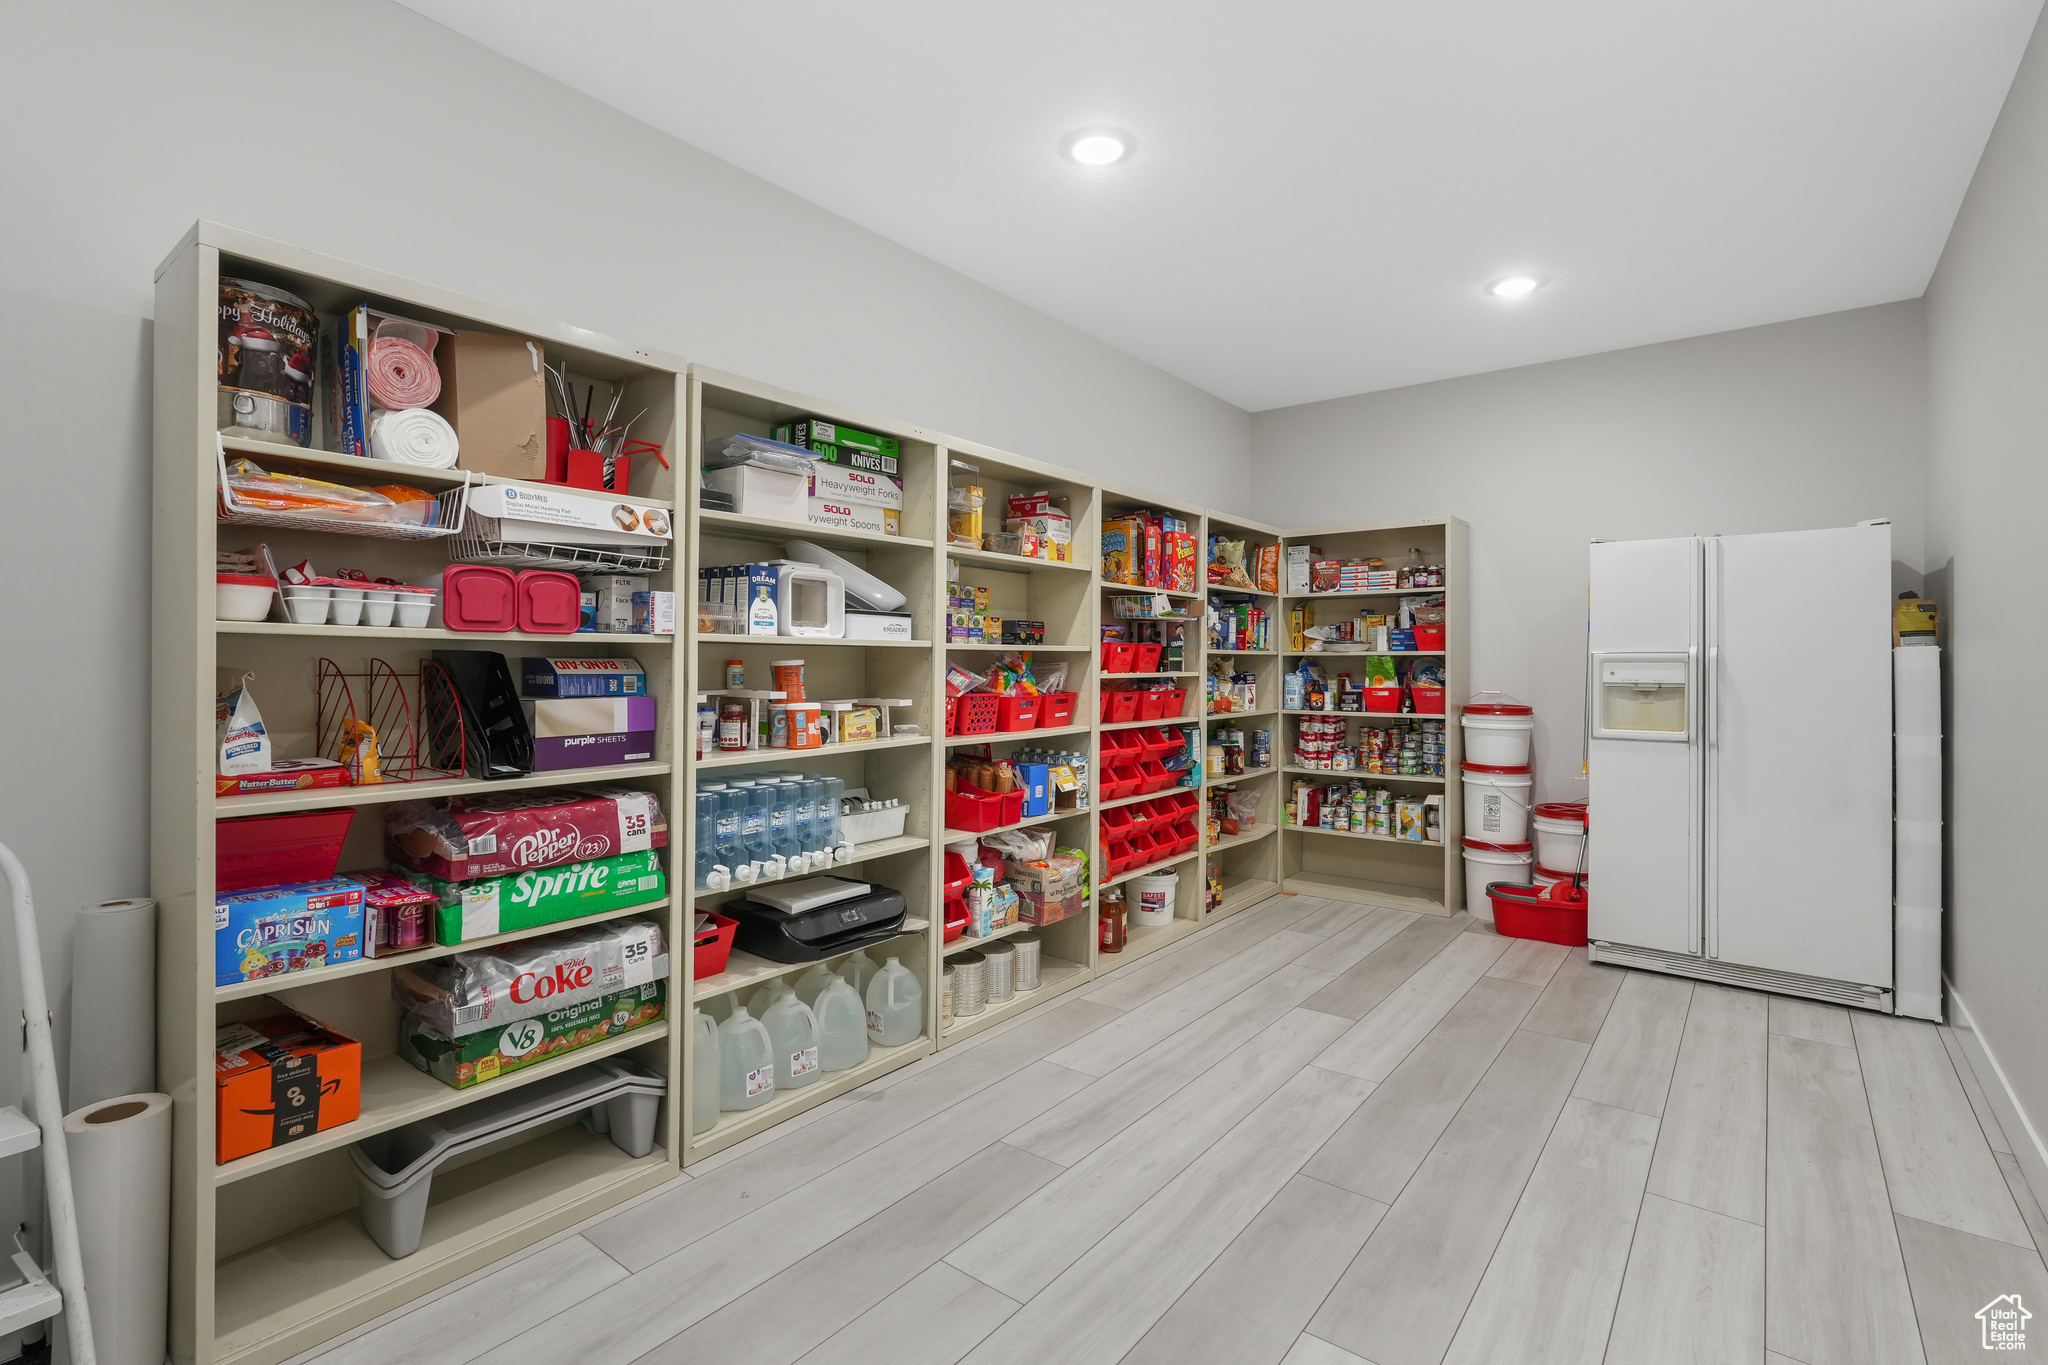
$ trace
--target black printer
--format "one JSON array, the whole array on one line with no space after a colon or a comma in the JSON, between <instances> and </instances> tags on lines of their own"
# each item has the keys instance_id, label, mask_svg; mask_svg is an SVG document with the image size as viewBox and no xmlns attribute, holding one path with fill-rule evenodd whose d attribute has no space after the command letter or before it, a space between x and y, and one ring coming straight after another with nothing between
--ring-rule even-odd
<instances>
[{"instance_id":1,"label":"black printer","mask_svg":"<svg viewBox=\"0 0 2048 1365\"><path fill-rule=\"evenodd\" d=\"M839 877L821 876L753 888L747 898L722 907L723 912L737 921L736 947L772 961L791 963L811 961L862 948L898 935L906 915L906 900L900 891Z\"/></svg>"}]
</instances>

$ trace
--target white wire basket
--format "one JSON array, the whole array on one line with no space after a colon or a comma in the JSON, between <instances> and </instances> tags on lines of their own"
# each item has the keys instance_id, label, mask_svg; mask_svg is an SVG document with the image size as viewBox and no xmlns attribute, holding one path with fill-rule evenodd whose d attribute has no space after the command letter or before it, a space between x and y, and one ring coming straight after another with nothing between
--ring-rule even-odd
<instances>
[{"instance_id":1,"label":"white wire basket","mask_svg":"<svg viewBox=\"0 0 2048 1365\"><path fill-rule=\"evenodd\" d=\"M412 541L454 537L463 534L467 517L467 492L471 475L463 473L464 482L437 495L437 525L378 522L346 517L324 517L256 509L238 501L229 483L224 443L216 443L219 505L218 520L221 524L245 525L340 534L362 537ZM382 469L402 471L403 465L384 465ZM288 459L290 451L280 451L280 457Z\"/></svg>"},{"instance_id":2,"label":"white wire basket","mask_svg":"<svg viewBox=\"0 0 2048 1365\"><path fill-rule=\"evenodd\" d=\"M498 519L480 515L471 515L461 533L448 543L450 561L495 564L513 568L556 569L573 572L614 572L640 574L662 572L670 566L671 542L651 543L645 546L584 546L545 542L500 540L501 526Z\"/></svg>"}]
</instances>

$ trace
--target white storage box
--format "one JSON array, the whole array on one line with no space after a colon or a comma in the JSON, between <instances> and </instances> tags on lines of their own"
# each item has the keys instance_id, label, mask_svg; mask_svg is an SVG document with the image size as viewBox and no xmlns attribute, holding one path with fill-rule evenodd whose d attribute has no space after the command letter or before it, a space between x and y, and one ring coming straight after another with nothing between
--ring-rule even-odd
<instances>
[{"instance_id":1,"label":"white storage box","mask_svg":"<svg viewBox=\"0 0 2048 1365\"><path fill-rule=\"evenodd\" d=\"M900 479L820 461L810 479L809 495L813 498L867 504L878 507L901 510L903 504L903 487Z\"/></svg>"},{"instance_id":2,"label":"white storage box","mask_svg":"<svg viewBox=\"0 0 2048 1365\"><path fill-rule=\"evenodd\" d=\"M704 486L732 495L738 514L802 524L806 521L809 504L808 480L805 476L750 464L703 470Z\"/></svg>"},{"instance_id":3,"label":"white storage box","mask_svg":"<svg viewBox=\"0 0 2048 1365\"><path fill-rule=\"evenodd\" d=\"M896 640L907 641L913 638L913 618L907 614L847 612L844 618L844 638L854 639Z\"/></svg>"},{"instance_id":4,"label":"white storage box","mask_svg":"<svg viewBox=\"0 0 2048 1365\"><path fill-rule=\"evenodd\" d=\"M898 511L870 504L813 497L806 499L805 520L812 524L839 530L847 530L894 536L900 534L900 515Z\"/></svg>"}]
</instances>

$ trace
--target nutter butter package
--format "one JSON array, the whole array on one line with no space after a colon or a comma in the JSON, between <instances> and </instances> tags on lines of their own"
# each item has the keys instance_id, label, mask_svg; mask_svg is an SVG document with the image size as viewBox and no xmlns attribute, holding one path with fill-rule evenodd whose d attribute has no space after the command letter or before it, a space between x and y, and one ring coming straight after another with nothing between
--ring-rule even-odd
<instances>
[{"instance_id":1,"label":"nutter butter package","mask_svg":"<svg viewBox=\"0 0 2048 1365\"><path fill-rule=\"evenodd\" d=\"M659 800L653 794L616 787L533 790L395 804L386 809L386 853L395 864L453 882L644 851L667 844L667 829Z\"/></svg>"}]
</instances>

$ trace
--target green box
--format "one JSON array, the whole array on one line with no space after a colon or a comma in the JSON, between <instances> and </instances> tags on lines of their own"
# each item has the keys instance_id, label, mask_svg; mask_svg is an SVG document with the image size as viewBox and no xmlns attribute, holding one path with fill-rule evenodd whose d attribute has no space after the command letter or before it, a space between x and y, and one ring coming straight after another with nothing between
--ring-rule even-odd
<instances>
[{"instance_id":1,"label":"green box","mask_svg":"<svg viewBox=\"0 0 2048 1365\"><path fill-rule=\"evenodd\" d=\"M467 1088L551 1058L644 1027L661 1019L665 1010L665 980L657 979L556 1011L513 1022L500 1029L486 1029L449 1042L409 1014L400 1023L399 1052L408 1062L454 1088Z\"/></svg>"},{"instance_id":2,"label":"green box","mask_svg":"<svg viewBox=\"0 0 2048 1365\"><path fill-rule=\"evenodd\" d=\"M900 442L895 438L862 431L813 417L806 417L775 427L772 439L806 448L826 462L842 464L868 472L894 476L899 472Z\"/></svg>"},{"instance_id":3,"label":"green box","mask_svg":"<svg viewBox=\"0 0 2048 1365\"><path fill-rule=\"evenodd\" d=\"M658 853L652 850L455 883L393 864L392 872L435 893L441 901L435 913L435 943L448 946L498 934L538 928L598 913L640 906L667 897L666 882Z\"/></svg>"}]
</instances>

